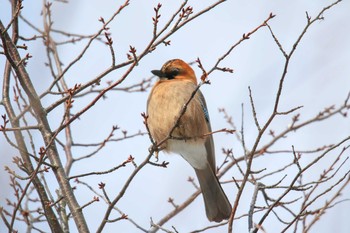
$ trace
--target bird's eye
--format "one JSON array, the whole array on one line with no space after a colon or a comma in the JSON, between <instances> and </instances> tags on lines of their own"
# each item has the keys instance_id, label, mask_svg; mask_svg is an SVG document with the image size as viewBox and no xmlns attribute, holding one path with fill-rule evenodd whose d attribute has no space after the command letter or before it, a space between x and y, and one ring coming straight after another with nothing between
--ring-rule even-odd
<instances>
[{"instance_id":1,"label":"bird's eye","mask_svg":"<svg viewBox=\"0 0 350 233\"><path fill-rule=\"evenodd\" d=\"M174 79L180 72L181 71L177 68L172 68L174 69L168 70L170 71L166 73L167 78L170 79Z\"/></svg>"}]
</instances>

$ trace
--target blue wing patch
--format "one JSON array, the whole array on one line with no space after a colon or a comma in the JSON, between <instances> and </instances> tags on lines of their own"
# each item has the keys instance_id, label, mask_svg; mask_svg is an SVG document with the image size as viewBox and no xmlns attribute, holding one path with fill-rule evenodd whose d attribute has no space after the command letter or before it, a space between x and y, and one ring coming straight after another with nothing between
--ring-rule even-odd
<instances>
[{"instance_id":1,"label":"blue wing patch","mask_svg":"<svg viewBox=\"0 0 350 233\"><path fill-rule=\"evenodd\" d=\"M204 103L201 99L200 102L205 118L208 123L210 122L208 110L207 110L205 102Z\"/></svg>"}]
</instances>

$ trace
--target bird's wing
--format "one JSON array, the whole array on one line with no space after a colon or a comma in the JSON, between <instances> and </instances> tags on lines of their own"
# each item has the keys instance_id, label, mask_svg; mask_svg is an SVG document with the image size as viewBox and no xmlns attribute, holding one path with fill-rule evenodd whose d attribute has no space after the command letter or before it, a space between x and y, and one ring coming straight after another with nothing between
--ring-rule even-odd
<instances>
[{"instance_id":1,"label":"bird's wing","mask_svg":"<svg viewBox=\"0 0 350 233\"><path fill-rule=\"evenodd\" d=\"M216 173L215 152L215 149L212 135L209 135L206 140L205 143L205 149L206 147L208 161L215 175ZM211 129L209 114L209 113L207 109L206 102L204 97L200 90L198 90L198 92L200 103L202 107L203 113L205 117L208 130L209 132L213 131Z\"/></svg>"}]
</instances>

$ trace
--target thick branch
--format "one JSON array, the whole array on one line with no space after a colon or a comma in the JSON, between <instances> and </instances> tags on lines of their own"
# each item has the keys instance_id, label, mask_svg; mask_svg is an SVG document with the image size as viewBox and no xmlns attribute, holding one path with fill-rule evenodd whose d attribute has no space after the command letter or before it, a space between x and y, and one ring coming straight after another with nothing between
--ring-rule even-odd
<instances>
[{"instance_id":1,"label":"thick branch","mask_svg":"<svg viewBox=\"0 0 350 233\"><path fill-rule=\"evenodd\" d=\"M36 115L36 118L41 129L40 131L45 143L47 155L51 163L55 168L53 170L64 195L65 195L67 203L71 211L77 227L80 231L89 232L86 222L67 178L60 160L58 152L52 137L52 133L44 109L36 92L32 84L29 76L26 70L15 45L12 41L7 33L3 33L5 28L0 20L1 37L3 44L5 54L8 60L16 74L21 85L28 97L31 105ZM12 127L18 127L17 125Z\"/></svg>"}]
</instances>

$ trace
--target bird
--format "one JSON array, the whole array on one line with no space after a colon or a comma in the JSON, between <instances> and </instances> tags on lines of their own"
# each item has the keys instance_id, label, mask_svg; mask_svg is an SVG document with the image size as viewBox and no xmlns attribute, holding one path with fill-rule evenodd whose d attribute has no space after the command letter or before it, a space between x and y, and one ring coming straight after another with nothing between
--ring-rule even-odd
<instances>
[{"instance_id":1,"label":"bird","mask_svg":"<svg viewBox=\"0 0 350 233\"><path fill-rule=\"evenodd\" d=\"M206 102L202 93L197 87L197 79L194 71L187 63L180 59L173 59L166 62L160 70L151 70L154 75L160 78L154 85L149 95L147 102L147 122L151 138L156 142L163 142L160 146L161 150L167 153L175 153L181 155L194 169L198 179L204 201L207 218L210 221L220 222L230 217L232 207L216 176L216 168L214 144ZM181 112L185 106L185 111L181 116ZM190 98L194 94L193 99ZM190 99L190 102L186 105Z\"/></svg>"}]
</instances>

